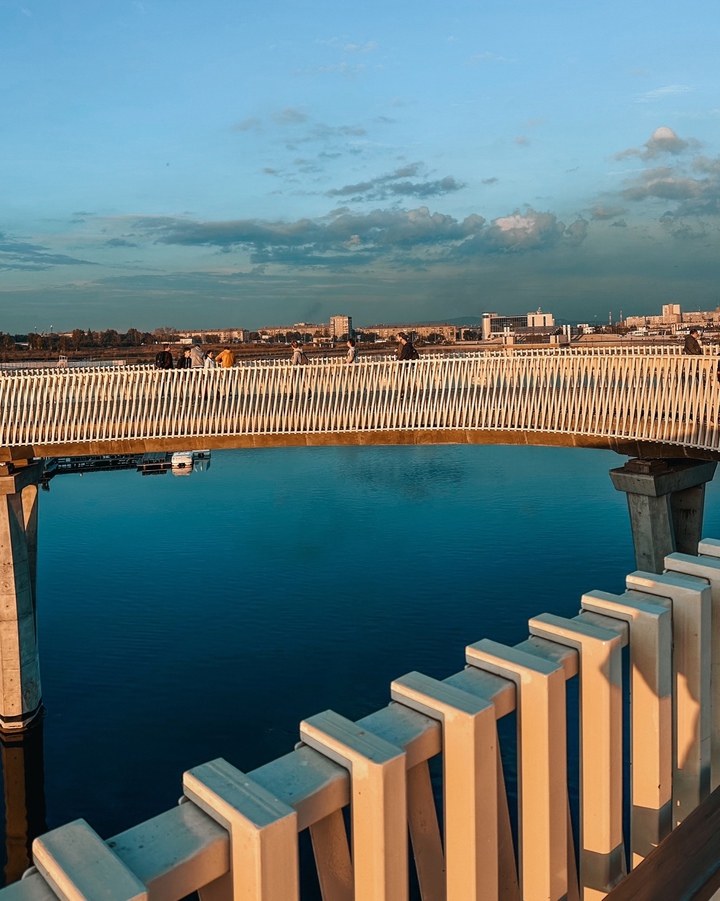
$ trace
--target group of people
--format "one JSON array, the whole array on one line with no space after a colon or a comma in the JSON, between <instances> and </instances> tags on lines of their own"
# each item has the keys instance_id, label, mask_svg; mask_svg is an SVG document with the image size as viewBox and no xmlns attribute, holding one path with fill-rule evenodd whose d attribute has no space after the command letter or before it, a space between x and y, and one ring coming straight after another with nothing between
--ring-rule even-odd
<instances>
[{"instance_id":1,"label":"group of people","mask_svg":"<svg viewBox=\"0 0 720 901\"><path fill-rule=\"evenodd\" d=\"M418 359L419 355L408 334L400 331L397 335L398 346L396 356L399 361L406 361ZM294 340L291 343L291 365L304 365L310 361L298 341ZM344 363L349 364L353 364L358 362L358 351L355 338L349 337L346 342L347 350Z\"/></svg>"},{"instance_id":2,"label":"group of people","mask_svg":"<svg viewBox=\"0 0 720 901\"><path fill-rule=\"evenodd\" d=\"M227 368L233 367L235 363L235 354L227 347L215 356L212 351L204 352L199 344L194 344L182 350L174 363L169 344L165 344L163 349L156 354L155 363L155 368L166 370L175 368L180 369L198 368L211 369L216 367Z\"/></svg>"},{"instance_id":3,"label":"group of people","mask_svg":"<svg viewBox=\"0 0 720 901\"><path fill-rule=\"evenodd\" d=\"M231 369L235 364L235 354L227 347L215 356L212 351L204 352L199 344L194 344L182 350L175 362L169 344L165 344L163 349L156 354L155 367L162 370L198 368L211 369L218 367ZM419 355L407 333L400 331L397 335L398 347L396 356L399 361L407 361L417 359ZM310 361L298 341L294 340L291 344L291 365L305 365ZM358 362L358 351L355 338L349 337L346 342L347 350L344 362L349 365Z\"/></svg>"}]
</instances>

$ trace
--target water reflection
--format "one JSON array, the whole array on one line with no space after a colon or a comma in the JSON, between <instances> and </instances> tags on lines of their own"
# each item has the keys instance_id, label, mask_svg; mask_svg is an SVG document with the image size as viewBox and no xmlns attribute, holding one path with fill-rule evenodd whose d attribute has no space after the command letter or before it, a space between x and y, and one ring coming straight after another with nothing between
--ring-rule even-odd
<instances>
[{"instance_id":1,"label":"water reflection","mask_svg":"<svg viewBox=\"0 0 720 901\"><path fill-rule=\"evenodd\" d=\"M13 735L7 734L0 736L5 807L5 836L6 864L4 870L5 885L17 881L31 864L31 848L34 838L47 831L45 794L43 736L43 724L40 720L24 733Z\"/></svg>"}]
</instances>

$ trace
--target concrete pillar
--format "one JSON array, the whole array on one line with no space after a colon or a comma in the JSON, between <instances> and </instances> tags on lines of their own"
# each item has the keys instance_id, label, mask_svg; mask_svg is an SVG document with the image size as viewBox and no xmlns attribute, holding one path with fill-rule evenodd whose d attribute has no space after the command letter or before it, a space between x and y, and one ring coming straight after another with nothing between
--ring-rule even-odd
<instances>
[{"instance_id":1,"label":"concrete pillar","mask_svg":"<svg viewBox=\"0 0 720 901\"><path fill-rule=\"evenodd\" d=\"M701 537L704 506L705 484L713 478L716 462L684 460L647 460L633 459L620 468L611 470L610 475L616 489L627 494L637 566L640 570L657 573L664 572L664 559L666 555L675 552L697 555Z\"/></svg>"},{"instance_id":2,"label":"concrete pillar","mask_svg":"<svg viewBox=\"0 0 720 901\"><path fill-rule=\"evenodd\" d=\"M25 729L41 711L41 691L37 640L36 587L38 487L41 464L33 464L16 469L11 465L0 465L0 732L13 732Z\"/></svg>"}]
</instances>

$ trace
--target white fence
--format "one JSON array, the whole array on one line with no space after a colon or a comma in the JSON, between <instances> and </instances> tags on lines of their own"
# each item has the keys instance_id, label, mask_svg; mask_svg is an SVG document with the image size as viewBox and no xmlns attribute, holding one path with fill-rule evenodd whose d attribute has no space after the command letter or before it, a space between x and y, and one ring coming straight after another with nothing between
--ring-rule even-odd
<instances>
[{"instance_id":1,"label":"white fence","mask_svg":"<svg viewBox=\"0 0 720 901\"><path fill-rule=\"evenodd\" d=\"M415 870L423 901L591 901L602 898L678 824L720 783L720 704L716 704L720 651L720 541L704 540L699 555L669 554L664 574L632 572L621 595L592 590L582 597L579 616L569 619L546 613L529 620L529 638L513 648L485 638L465 648L466 669L441 681L413 672L392 682L389 706L355 723L329 710L300 723L302 746L246 775L220 759L184 773L182 804L105 842L81 819L34 840L34 866L22 881L0 892L0 901L47 901L57 898L177 900L198 889L205 901L300 901L299 833L309 829L323 901L407 901L410 867ZM579 801L577 822L571 823L568 782L567 726L579 723ZM505 788L496 720L513 715L518 739L503 749L503 760L518 774L518 804L509 801ZM428 761L442 759L441 829ZM567 681L579 680L578 694L566 694ZM512 822L517 822L517 852L513 849ZM629 757L628 780L624 781L623 760Z\"/></svg>"},{"instance_id":2,"label":"white fence","mask_svg":"<svg viewBox=\"0 0 720 901\"><path fill-rule=\"evenodd\" d=\"M463 430L528 431L637 440L715 451L720 445L716 414L720 392L713 356L683 356L672 347L582 350L514 350L466 355L429 355L411 363L367 359L349 366L339 361L325 361L304 366L257 365L227 369L163 371L138 366L115 370L93 368L0 374L0 447L63 445L133 440L384 431L395 430Z\"/></svg>"}]
</instances>

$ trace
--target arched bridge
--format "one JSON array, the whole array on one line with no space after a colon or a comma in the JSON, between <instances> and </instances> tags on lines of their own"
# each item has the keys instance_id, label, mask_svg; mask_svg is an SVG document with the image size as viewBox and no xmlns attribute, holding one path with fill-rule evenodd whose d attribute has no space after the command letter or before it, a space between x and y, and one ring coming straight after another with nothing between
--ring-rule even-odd
<instances>
[{"instance_id":1,"label":"arched bridge","mask_svg":"<svg viewBox=\"0 0 720 901\"><path fill-rule=\"evenodd\" d=\"M38 370L0 376L0 448L5 448L6 458L169 450L198 446L217 448L304 444L517 443L608 448L630 456L720 459L720 430L716 426L719 394L714 356L683 356L674 348L507 350L468 354L427 355L408 363L367 358L350 366L331 359L296 368L286 364L256 363L229 369L160 371L145 367Z\"/></svg>"}]
</instances>

